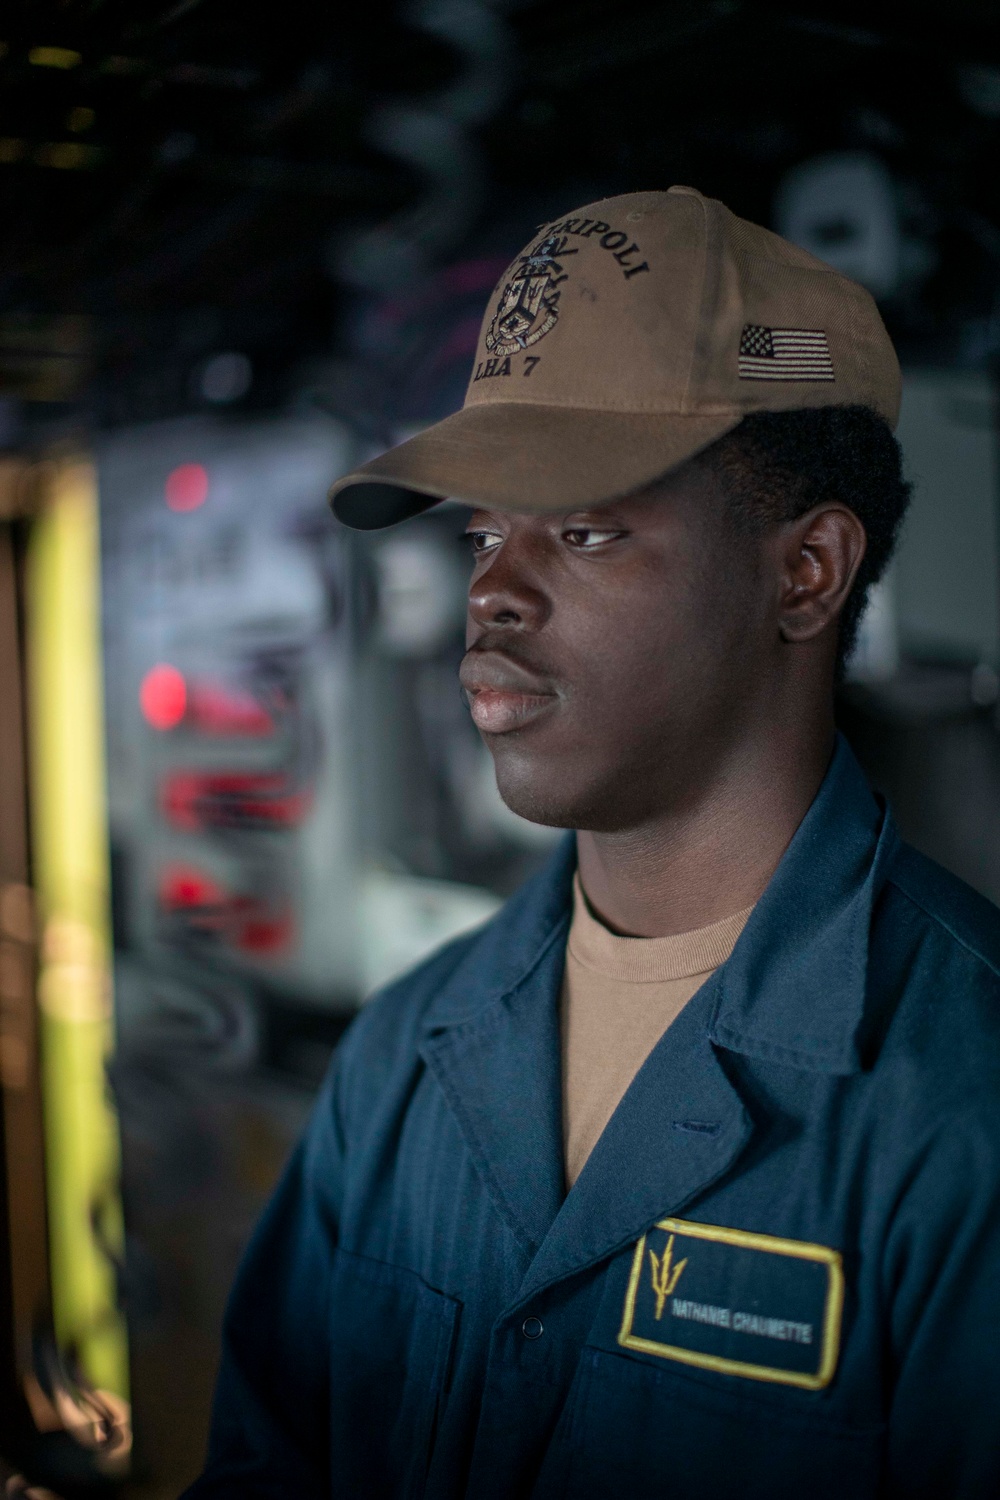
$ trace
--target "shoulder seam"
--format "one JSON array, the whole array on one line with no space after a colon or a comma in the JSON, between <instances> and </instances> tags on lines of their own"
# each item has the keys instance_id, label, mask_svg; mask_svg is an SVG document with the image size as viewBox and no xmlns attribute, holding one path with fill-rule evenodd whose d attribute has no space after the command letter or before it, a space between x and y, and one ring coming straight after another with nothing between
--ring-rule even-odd
<instances>
[{"instance_id":1,"label":"shoulder seam","mask_svg":"<svg viewBox=\"0 0 1000 1500\"><path fill-rule=\"evenodd\" d=\"M933 922L947 932L952 939L967 952L987 967L996 977L1000 978L1000 968L980 950L972 945L944 916L933 910L910 889L902 883L894 872L887 877L887 883L892 885L907 899L920 910Z\"/></svg>"}]
</instances>

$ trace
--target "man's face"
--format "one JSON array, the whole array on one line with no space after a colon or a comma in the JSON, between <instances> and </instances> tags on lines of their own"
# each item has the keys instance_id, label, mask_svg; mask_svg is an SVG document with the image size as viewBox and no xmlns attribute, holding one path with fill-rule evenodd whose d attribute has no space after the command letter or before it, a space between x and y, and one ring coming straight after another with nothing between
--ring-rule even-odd
<instances>
[{"instance_id":1,"label":"man's face","mask_svg":"<svg viewBox=\"0 0 1000 1500\"><path fill-rule=\"evenodd\" d=\"M540 516L485 510L474 512L468 527L475 556L469 595L466 654L460 674L473 717L494 759L499 790L508 807L530 820L554 826L610 832L639 826L650 818L683 811L727 757L737 753L748 715L759 710L768 651L777 641L774 616L777 591L760 543L735 533L727 518L725 501L710 475L690 464L659 486L599 509Z\"/></svg>"}]
</instances>

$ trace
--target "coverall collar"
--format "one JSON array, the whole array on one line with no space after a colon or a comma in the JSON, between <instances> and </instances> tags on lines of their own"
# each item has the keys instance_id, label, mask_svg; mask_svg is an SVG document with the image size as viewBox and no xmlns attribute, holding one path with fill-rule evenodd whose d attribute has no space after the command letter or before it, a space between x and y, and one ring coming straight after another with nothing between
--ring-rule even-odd
<instances>
[{"instance_id":1,"label":"coverall collar","mask_svg":"<svg viewBox=\"0 0 1000 1500\"><path fill-rule=\"evenodd\" d=\"M864 1012L869 933L872 911L899 843L891 813L876 799L847 741L839 733L826 777L719 976L721 984L710 1031L711 1041L732 1051L834 1074L854 1072L858 1066L857 1036ZM470 1022L485 1009L516 994L555 944L556 930L568 930L576 859L575 836L563 838L543 870L514 896L438 996L426 1017L429 1030Z\"/></svg>"},{"instance_id":2,"label":"coverall collar","mask_svg":"<svg viewBox=\"0 0 1000 1500\"><path fill-rule=\"evenodd\" d=\"M847 742L838 734L833 757L821 787L754 910L727 963L718 971L719 999L710 1030L711 1041L734 1052L829 1074L849 1074L861 1067L858 1044L864 1018L870 929L873 909L900 841L890 814L876 799Z\"/></svg>"}]
</instances>

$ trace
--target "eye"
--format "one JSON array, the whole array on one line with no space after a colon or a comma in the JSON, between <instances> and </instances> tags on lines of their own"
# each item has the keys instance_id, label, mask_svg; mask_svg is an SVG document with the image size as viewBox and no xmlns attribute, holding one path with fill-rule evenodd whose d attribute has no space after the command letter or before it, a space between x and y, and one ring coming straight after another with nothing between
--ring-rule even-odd
<instances>
[{"instance_id":1,"label":"eye","mask_svg":"<svg viewBox=\"0 0 1000 1500\"><path fill-rule=\"evenodd\" d=\"M479 555L492 550L501 543L503 539L500 533L494 531L478 529L479 530L470 530L465 533L470 542L471 549L474 555Z\"/></svg>"},{"instance_id":2,"label":"eye","mask_svg":"<svg viewBox=\"0 0 1000 1500\"><path fill-rule=\"evenodd\" d=\"M594 550L625 535L621 530L599 529L592 527L580 526L567 529L562 534L563 538L569 545L577 550Z\"/></svg>"}]
</instances>

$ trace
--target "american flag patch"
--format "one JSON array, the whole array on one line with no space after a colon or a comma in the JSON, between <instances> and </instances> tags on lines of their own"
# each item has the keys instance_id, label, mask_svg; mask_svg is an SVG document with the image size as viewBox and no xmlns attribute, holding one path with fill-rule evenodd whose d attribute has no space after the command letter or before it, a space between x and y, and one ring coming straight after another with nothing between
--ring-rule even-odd
<instances>
[{"instance_id":1,"label":"american flag patch","mask_svg":"<svg viewBox=\"0 0 1000 1500\"><path fill-rule=\"evenodd\" d=\"M816 381L833 381L835 377L825 331L817 330L767 328L759 325L748 324L744 327L740 342L738 365L739 378L751 380Z\"/></svg>"}]
</instances>

